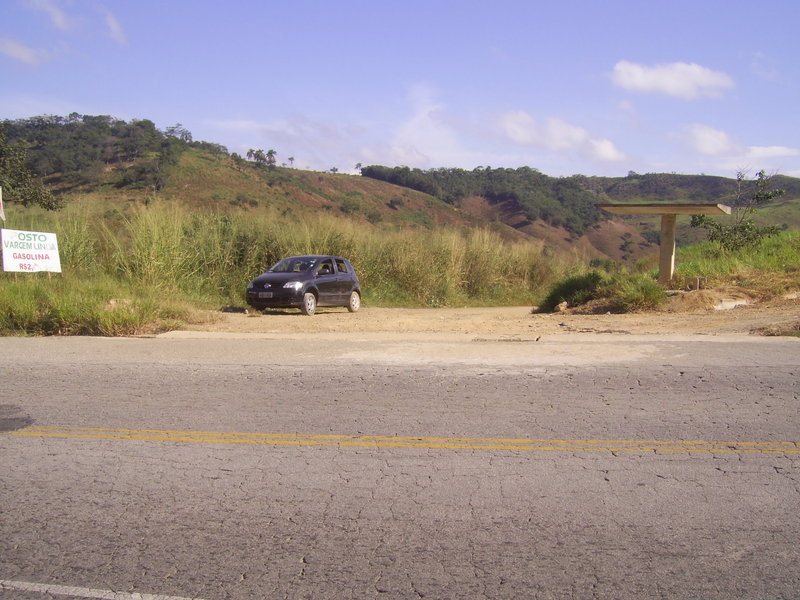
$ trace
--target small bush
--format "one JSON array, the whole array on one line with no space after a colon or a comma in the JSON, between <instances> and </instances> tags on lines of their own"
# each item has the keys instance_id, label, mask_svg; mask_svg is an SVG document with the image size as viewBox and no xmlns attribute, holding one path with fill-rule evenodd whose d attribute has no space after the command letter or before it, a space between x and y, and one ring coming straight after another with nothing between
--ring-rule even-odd
<instances>
[{"instance_id":1,"label":"small bush","mask_svg":"<svg viewBox=\"0 0 800 600\"><path fill-rule=\"evenodd\" d=\"M609 296L615 306L622 312L655 309L667 299L666 293L660 285L648 275L634 274L614 279L608 287Z\"/></svg>"},{"instance_id":2,"label":"small bush","mask_svg":"<svg viewBox=\"0 0 800 600\"><path fill-rule=\"evenodd\" d=\"M654 309L666 300L666 294L656 281L647 275L641 274L619 273L611 275L594 270L589 272L571 276L557 283L550 292L540 306L540 312L553 312L559 304L566 301L571 308L596 300L606 299L606 307L619 312L628 312L637 310Z\"/></svg>"},{"instance_id":3,"label":"small bush","mask_svg":"<svg viewBox=\"0 0 800 600\"><path fill-rule=\"evenodd\" d=\"M602 285L607 282L607 276L599 271L593 270L586 273L570 276L556 284L540 305L540 312L553 312L558 305L565 301L571 306L582 304L599 297L599 291Z\"/></svg>"},{"instance_id":4,"label":"small bush","mask_svg":"<svg viewBox=\"0 0 800 600\"><path fill-rule=\"evenodd\" d=\"M356 198L348 198L343 199L341 203L340 209L343 213L347 215L351 215L356 213L360 211L362 207L360 201Z\"/></svg>"},{"instance_id":5,"label":"small bush","mask_svg":"<svg viewBox=\"0 0 800 600\"><path fill-rule=\"evenodd\" d=\"M608 258L592 258L589 263L590 268L594 269L598 269L603 271L607 273L614 273L619 272L621 266L617 262L612 259Z\"/></svg>"},{"instance_id":6,"label":"small bush","mask_svg":"<svg viewBox=\"0 0 800 600\"><path fill-rule=\"evenodd\" d=\"M759 171L754 180L748 181L746 171L740 170L737 174L737 190L735 196L730 202L733 207L732 222L725 223L705 215L693 215L691 223L692 227L704 228L708 233L709 241L719 243L722 248L729 252L750 248L755 248L768 238L776 235L782 230L777 226L758 226L752 218L757 208L784 194L785 190L772 188L771 177L763 170Z\"/></svg>"}]
</instances>

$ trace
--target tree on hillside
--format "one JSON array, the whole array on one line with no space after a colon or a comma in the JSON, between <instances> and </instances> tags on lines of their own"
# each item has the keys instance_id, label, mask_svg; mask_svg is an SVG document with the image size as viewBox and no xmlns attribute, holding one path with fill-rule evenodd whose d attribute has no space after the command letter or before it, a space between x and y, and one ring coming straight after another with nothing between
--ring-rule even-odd
<instances>
[{"instance_id":1,"label":"tree on hillside","mask_svg":"<svg viewBox=\"0 0 800 600\"><path fill-rule=\"evenodd\" d=\"M243 167L246 163L245 159L235 152L233 152L230 156L233 162L234 166L238 171L242 171Z\"/></svg>"},{"instance_id":2,"label":"tree on hillside","mask_svg":"<svg viewBox=\"0 0 800 600\"><path fill-rule=\"evenodd\" d=\"M176 125L170 126L166 128L165 133L167 136L172 137L179 139L184 142L189 143L193 142L192 135L181 123L177 123Z\"/></svg>"},{"instance_id":3,"label":"tree on hillside","mask_svg":"<svg viewBox=\"0 0 800 600\"><path fill-rule=\"evenodd\" d=\"M57 210L63 206L63 201L56 199L53 195L41 182L37 180L26 166L27 154L24 149L12 146L6 142L6 135L4 129L0 126L0 187L3 191L4 199L20 203L25 206L36 205L48 210Z\"/></svg>"},{"instance_id":4,"label":"tree on hillside","mask_svg":"<svg viewBox=\"0 0 800 600\"><path fill-rule=\"evenodd\" d=\"M734 197L728 201L733 210L733 223L726 225L706 215L696 215L692 217L691 226L705 229L708 233L709 240L718 242L727 250L736 250L746 247L757 246L764 238L777 234L780 229L776 226L757 226L752 217L758 208L786 192L782 189L772 189L771 177L763 170L759 171L754 180L749 180L746 171L741 170L737 172L736 182L737 186Z\"/></svg>"},{"instance_id":5,"label":"tree on hillside","mask_svg":"<svg viewBox=\"0 0 800 600\"><path fill-rule=\"evenodd\" d=\"M269 149L265 155L265 162L267 167L271 169L275 167L276 163L276 159L277 153L274 149Z\"/></svg>"},{"instance_id":6,"label":"tree on hillside","mask_svg":"<svg viewBox=\"0 0 800 600\"><path fill-rule=\"evenodd\" d=\"M269 161L268 157L268 153L266 153L261 149L249 149L247 153L247 158L254 161L260 167L267 166ZM274 165L274 151L270 150L273 153L272 157L273 163Z\"/></svg>"}]
</instances>

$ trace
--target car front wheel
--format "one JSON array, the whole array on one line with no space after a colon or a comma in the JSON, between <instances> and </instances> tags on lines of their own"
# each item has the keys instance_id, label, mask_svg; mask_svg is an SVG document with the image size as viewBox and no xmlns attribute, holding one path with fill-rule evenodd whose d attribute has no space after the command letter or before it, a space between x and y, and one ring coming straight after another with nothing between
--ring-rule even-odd
<instances>
[{"instance_id":1,"label":"car front wheel","mask_svg":"<svg viewBox=\"0 0 800 600\"><path fill-rule=\"evenodd\" d=\"M302 312L306 315L313 315L315 312L317 302L316 297L312 292L306 292L303 297L303 302L301 306Z\"/></svg>"},{"instance_id":2,"label":"car front wheel","mask_svg":"<svg viewBox=\"0 0 800 600\"><path fill-rule=\"evenodd\" d=\"M361 302L359 292L353 291L350 296L349 302L347 306L349 312L353 313L357 311L360 307Z\"/></svg>"}]
</instances>

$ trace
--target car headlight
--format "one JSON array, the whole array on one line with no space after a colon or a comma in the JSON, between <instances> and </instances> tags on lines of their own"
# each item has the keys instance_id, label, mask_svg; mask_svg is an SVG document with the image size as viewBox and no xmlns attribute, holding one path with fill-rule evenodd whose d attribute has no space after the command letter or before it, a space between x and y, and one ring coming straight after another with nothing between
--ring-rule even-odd
<instances>
[{"instance_id":1,"label":"car headlight","mask_svg":"<svg viewBox=\"0 0 800 600\"><path fill-rule=\"evenodd\" d=\"M292 289L295 291L297 291L301 289L303 285L303 283L299 281L291 281L286 283L285 283L283 287L288 289Z\"/></svg>"}]
</instances>

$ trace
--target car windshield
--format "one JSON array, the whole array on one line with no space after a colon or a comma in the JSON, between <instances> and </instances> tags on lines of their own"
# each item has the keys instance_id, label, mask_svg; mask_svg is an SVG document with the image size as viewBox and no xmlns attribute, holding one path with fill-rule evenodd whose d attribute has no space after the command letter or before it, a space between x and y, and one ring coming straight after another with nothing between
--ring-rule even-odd
<instances>
[{"instance_id":1,"label":"car windshield","mask_svg":"<svg viewBox=\"0 0 800 600\"><path fill-rule=\"evenodd\" d=\"M317 262L317 259L312 257L290 257L281 260L269 268L267 272L285 273L298 272L304 272L314 268Z\"/></svg>"}]
</instances>

